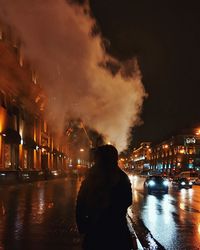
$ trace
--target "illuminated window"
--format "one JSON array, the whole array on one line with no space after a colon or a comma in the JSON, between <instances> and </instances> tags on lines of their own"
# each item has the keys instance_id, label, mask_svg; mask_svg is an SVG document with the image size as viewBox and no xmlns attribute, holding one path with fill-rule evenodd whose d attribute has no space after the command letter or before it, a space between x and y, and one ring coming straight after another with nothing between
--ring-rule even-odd
<instances>
[{"instance_id":1,"label":"illuminated window","mask_svg":"<svg viewBox=\"0 0 200 250\"><path fill-rule=\"evenodd\" d=\"M44 128L43 126L44 132L47 132L47 124L45 120L44 122Z\"/></svg>"},{"instance_id":2,"label":"illuminated window","mask_svg":"<svg viewBox=\"0 0 200 250\"><path fill-rule=\"evenodd\" d=\"M180 146L179 149L179 153L181 154L185 154L186 153L185 148L186 147Z\"/></svg>"},{"instance_id":3,"label":"illuminated window","mask_svg":"<svg viewBox=\"0 0 200 250\"><path fill-rule=\"evenodd\" d=\"M5 168L11 168L12 164L11 163L11 145L9 144L5 144L4 149L4 153L3 151L4 155L4 160Z\"/></svg>"},{"instance_id":4,"label":"illuminated window","mask_svg":"<svg viewBox=\"0 0 200 250\"><path fill-rule=\"evenodd\" d=\"M1 22L0 25L0 40L4 40L5 38L5 28L3 24Z\"/></svg>"},{"instance_id":5,"label":"illuminated window","mask_svg":"<svg viewBox=\"0 0 200 250\"><path fill-rule=\"evenodd\" d=\"M37 84L37 76L35 71L33 69L32 72L32 80L34 84Z\"/></svg>"},{"instance_id":6,"label":"illuminated window","mask_svg":"<svg viewBox=\"0 0 200 250\"><path fill-rule=\"evenodd\" d=\"M194 161L194 159L190 158L189 160L189 164L192 164Z\"/></svg>"},{"instance_id":7,"label":"illuminated window","mask_svg":"<svg viewBox=\"0 0 200 250\"><path fill-rule=\"evenodd\" d=\"M23 66L23 62L24 60L21 49L19 51L19 63L21 67Z\"/></svg>"},{"instance_id":8,"label":"illuminated window","mask_svg":"<svg viewBox=\"0 0 200 250\"><path fill-rule=\"evenodd\" d=\"M181 162L181 158L177 158L177 162Z\"/></svg>"},{"instance_id":9,"label":"illuminated window","mask_svg":"<svg viewBox=\"0 0 200 250\"><path fill-rule=\"evenodd\" d=\"M195 148L193 147L189 147L188 150L188 154L195 154Z\"/></svg>"},{"instance_id":10,"label":"illuminated window","mask_svg":"<svg viewBox=\"0 0 200 250\"><path fill-rule=\"evenodd\" d=\"M28 152L25 148L24 150L24 154L23 161L23 165L24 169L27 169L28 167Z\"/></svg>"}]
</instances>

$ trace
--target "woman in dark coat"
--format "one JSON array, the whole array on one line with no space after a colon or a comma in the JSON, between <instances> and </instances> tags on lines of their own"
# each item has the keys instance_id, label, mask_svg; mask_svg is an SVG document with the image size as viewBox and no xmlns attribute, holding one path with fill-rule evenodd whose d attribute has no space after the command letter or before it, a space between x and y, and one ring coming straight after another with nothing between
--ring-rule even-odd
<instances>
[{"instance_id":1,"label":"woman in dark coat","mask_svg":"<svg viewBox=\"0 0 200 250\"><path fill-rule=\"evenodd\" d=\"M118 166L118 153L115 147L111 145L103 145L96 149L94 158L95 164L89 171L88 175L82 183L78 194L76 208L76 219L79 232L84 235L83 244L83 250L129 250L133 249L133 240L129 231L126 218L127 209L132 203L132 193L131 184L128 177Z\"/></svg>"}]
</instances>

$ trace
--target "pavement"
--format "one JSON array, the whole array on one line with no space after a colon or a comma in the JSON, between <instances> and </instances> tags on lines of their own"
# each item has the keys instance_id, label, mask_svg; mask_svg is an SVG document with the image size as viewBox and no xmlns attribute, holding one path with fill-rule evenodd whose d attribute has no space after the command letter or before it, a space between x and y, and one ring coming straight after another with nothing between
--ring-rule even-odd
<instances>
[{"instance_id":1,"label":"pavement","mask_svg":"<svg viewBox=\"0 0 200 250\"><path fill-rule=\"evenodd\" d=\"M133 227L131 219L129 214L127 214L127 220L128 226L130 231L134 238L135 237L136 238L137 246L138 247L137 250L144 250L144 249L139 239L138 238L138 237Z\"/></svg>"}]
</instances>

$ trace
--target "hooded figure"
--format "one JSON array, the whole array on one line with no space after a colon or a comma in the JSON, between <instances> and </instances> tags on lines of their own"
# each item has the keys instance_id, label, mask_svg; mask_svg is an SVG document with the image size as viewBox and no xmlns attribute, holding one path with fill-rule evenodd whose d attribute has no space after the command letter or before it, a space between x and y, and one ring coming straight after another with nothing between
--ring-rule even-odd
<instances>
[{"instance_id":1,"label":"hooded figure","mask_svg":"<svg viewBox=\"0 0 200 250\"><path fill-rule=\"evenodd\" d=\"M133 240L129 231L126 218L127 209L132 203L132 193L131 184L128 177L118 166L118 153L115 147L111 145L104 145L97 148L94 153L94 165L89 171L88 175L82 183L77 197L76 212L76 219L79 232L84 235L83 244L83 250L129 250L133 249Z\"/></svg>"}]
</instances>

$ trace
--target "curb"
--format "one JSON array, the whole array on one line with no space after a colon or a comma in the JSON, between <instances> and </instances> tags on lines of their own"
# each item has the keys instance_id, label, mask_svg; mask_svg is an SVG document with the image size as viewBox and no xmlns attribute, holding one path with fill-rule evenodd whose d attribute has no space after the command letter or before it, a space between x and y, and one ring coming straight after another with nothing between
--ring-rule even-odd
<instances>
[{"instance_id":1,"label":"curb","mask_svg":"<svg viewBox=\"0 0 200 250\"><path fill-rule=\"evenodd\" d=\"M131 218L129 214L127 214L127 220L128 226L130 231L134 238L135 237L136 238L137 246L137 250L144 250L144 249L140 241L137 236L135 231L133 227Z\"/></svg>"}]
</instances>

